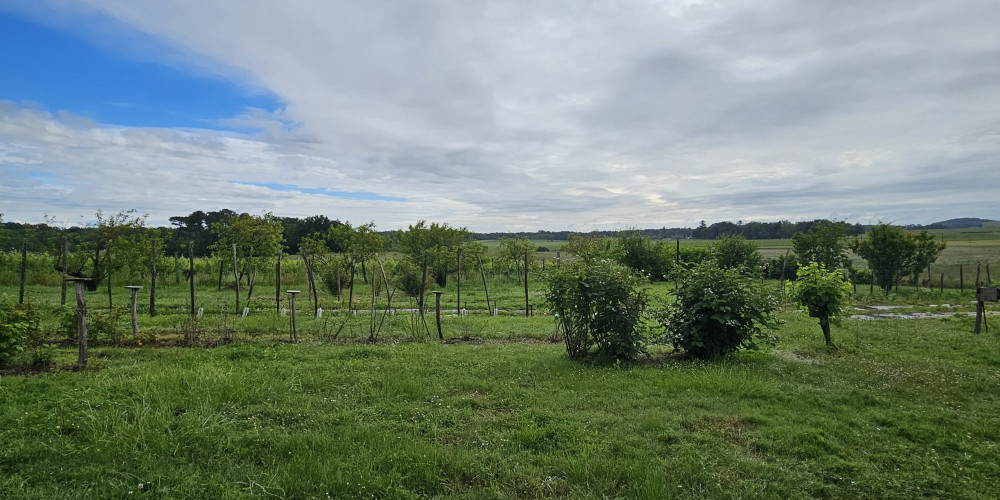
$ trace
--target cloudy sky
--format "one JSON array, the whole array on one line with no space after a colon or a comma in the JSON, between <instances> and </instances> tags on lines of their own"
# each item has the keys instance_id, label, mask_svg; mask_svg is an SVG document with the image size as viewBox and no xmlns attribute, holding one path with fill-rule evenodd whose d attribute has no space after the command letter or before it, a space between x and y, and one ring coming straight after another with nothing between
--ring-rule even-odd
<instances>
[{"instance_id":1,"label":"cloudy sky","mask_svg":"<svg viewBox=\"0 0 1000 500\"><path fill-rule=\"evenodd\" d=\"M0 205L5 220L40 222L44 214L70 224L90 220L96 210L136 209L161 225L171 216L225 208L286 216L320 215L393 229L425 218L479 230L600 229L696 225L700 221L830 218L864 222L926 223L959 216L1000 218L1000 6L996 0L904 1L801 0L693 1L648 0L452 1L216 0L4 0L0 5Z\"/></svg>"}]
</instances>

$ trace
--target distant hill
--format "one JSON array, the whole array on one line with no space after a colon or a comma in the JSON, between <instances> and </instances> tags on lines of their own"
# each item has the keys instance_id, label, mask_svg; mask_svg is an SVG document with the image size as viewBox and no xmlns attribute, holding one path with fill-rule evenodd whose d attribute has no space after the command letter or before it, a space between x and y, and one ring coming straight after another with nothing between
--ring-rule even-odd
<instances>
[{"instance_id":1,"label":"distant hill","mask_svg":"<svg viewBox=\"0 0 1000 500\"><path fill-rule=\"evenodd\" d=\"M914 229L955 229L978 228L982 227L985 225L992 225L998 221L988 219L974 218L956 218L921 226L915 226Z\"/></svg>"}]
</instances>

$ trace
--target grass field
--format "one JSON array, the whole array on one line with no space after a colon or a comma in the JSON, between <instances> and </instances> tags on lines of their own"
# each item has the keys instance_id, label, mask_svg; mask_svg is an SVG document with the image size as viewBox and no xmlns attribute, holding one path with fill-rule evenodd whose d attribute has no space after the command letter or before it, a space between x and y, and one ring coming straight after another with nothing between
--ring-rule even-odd
<instances>
[{"instance_id":1,"label":"grass field","mask_svg":"<svg viewBox=\"0 0 1000 500\"><path fill-rule=\"evenodd\" d=\"M213 348L95 348L91 371L0 377L0 498L14 498L536 498L995 498L1000 488L1000 348L995 334L973 336L969 317L905 321L848 321L833 333L840 350L826 350L815 322L797 313L786 313L778 345L713 364L674 360L657 351L651 359L627 367L593 366L569 361L559 343L492 341L481 343L394 342L380 345L258 342ZM58 362L71 364L75 352L61 347Z\"/></svg>"}]
</instances>

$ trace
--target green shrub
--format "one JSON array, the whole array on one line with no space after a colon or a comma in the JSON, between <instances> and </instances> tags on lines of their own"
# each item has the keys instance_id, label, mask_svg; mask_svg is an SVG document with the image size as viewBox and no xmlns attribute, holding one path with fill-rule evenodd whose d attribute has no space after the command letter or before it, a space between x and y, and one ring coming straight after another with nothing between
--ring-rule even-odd
<instances>
[{"instance_id":1,"label":"green shrub","mask_svg":"<svg viewBox=\"0 0 1000 500\"><path fill-rule=\"evenodd\" d=\"M708 252L719 268L736 270L744 274L758 276L763 265L763 258L758 249L757 244L739 235L735 236L720 236L709 248Z\"/></svg>"},{"instance_id":2,"label":"green shrub","mask_svg":"<svg viewBox=\"0 0 1000 500\"><path fill-rule=\"evenodd\" d=\"M674 255L670 247L663 242L655 242L635 231L630 231L618 237L618 244L623 253L618 259L619 262L631 268L640 274L647 276L653 281L662 281L667 280L673 268Z\"/></svg>"},{"instance_id":3,"label":"green shrub","mask_svg":"<svg viewBox=\"0 0 1000 500\"><path fill-rule=\"evenodd\" d=\"M125 313L117 308L110 311L96 311L88 310L86 319L87 323L87 335L89 343L105 342L112 343L119 343L124 339L125 331L119 324ZM61 313L59 329L68 340L74 341L78 339L77 313L75 308L64 306Z\"/></svg>"},{"instance_id":4,"label":"green shrub","mask_svg":"<svg viewBox=\"0 0 1000 500\"><path fill-rule=\"evenodd\" d=\"M798 270L796 287L794 293L795 301L807 310L810 317L818 318L827 344L832 346L830 327L830 321L840 316L849 304L849 299L852 289L840 270L828 271L823 265L812 262Z\"/></svg>"},{"instance_id":5,"label":"green shrub","mask_svg":"<svg viewBox=\"0 0 1000 500\"><path fill-rule=\"evenodd\" d=\"M567 351L571 359L579 359L587 356L595 347L595 354L603 359L630 360L641 354L646 343L640 323L646 303L639 287L647 280L636 275L627 267L607 259L579 259L553 268L546 272L546 302L558 319L563 330Z\"/></svg>"},{"instance_id":6,"label":"green shrub","mask_svg":"<svg viewBox=\"0 0 1000 500\"><path fill-rule=\"evenodd\" d=\"M762 333L764 328L777 326L777 322L773 315L776 305L774 297L764 291L759 281L748 277L736 270L719 268L705 262L682 275L679 281L677 301L668 305L657 318L664 331L663 341L673 344L675 348L682 348L690 355L704 360L729 354L743 348L757 349L753 337L771 338Z\"/></svg>"},{"instance_id":7,"label":"green shrub","mask_svg":"<svg viewBox=\"0 0 1000 500\"><path fill-rule=\"evenodd\" d=\"M40 317L38 312L29 300L22 304L16 303L12 298L3 293L0 297L0 366L7 364L16 356L24 351L29 342L38 331Z\"/></svg>"}]
</instances>

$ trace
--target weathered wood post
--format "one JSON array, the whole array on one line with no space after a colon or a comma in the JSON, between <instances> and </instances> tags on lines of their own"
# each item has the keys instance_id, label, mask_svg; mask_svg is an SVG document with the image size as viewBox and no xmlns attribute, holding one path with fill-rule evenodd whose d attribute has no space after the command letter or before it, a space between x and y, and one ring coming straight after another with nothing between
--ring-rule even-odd
<instances>
[{"instance_id":1,"label":"weathered wood post","mask_svg":"<svg viewBox=\"0 0 1000 500\"><path fill-rule=\"evenodd\" d=\"M287 290L287 294L289 295L290 310L290 340L293 342L298 342L296 323L296 318L295 295L301 292L298 290Z\"/></svg>"},{"instance_id":2,"label":"weathered wood post","mask_svg":"<svg viewBox=\"0 0 1000 500\"><path fill-rule=\"evenodd\" d=\"M191 240L189 247L189 270L190 292L190 305L192 317L195 317L195 277L194 254L194 242Z\"/></svg>"},{"instance_id":3,"label":"weathered wood post","mask_svg":"<svg viewBox=\"0 0 1000 500\"><path fill-rule=\"evenodd\" d=\"M89 281L89 278L68 278L67 281L73 282L75 290L77 307L78 345L78 360L77 365L78 369L85 369L88 361L88 347L86 317L86 306L84 294L84 282Z\"/></svg>"},{"instance_id":4,"label":"weathered wood post","mask_svg":"<svg viewBox=\"0 0 1000 500\"><path fill-rule=\"evenodd\" d=\"M237 245L232 243L233 266L235 286L235 296L236 300L235 315L240 315L239 303L240 279L238 269L237 249Z\"/></svg>"},{"instance_id":5,"label":"weathered wood post","mask_svg":"<svg viewBox=\"0 0 1000 500\"><path fill-rule=\"evenodd\" d=\"M530 317L530 311L528 291L528 251L526 250L524 254L524 286L525 302L526 306L525 311L526 317Z\"/></svg>"},{"instance_id":6,"label":"weathered wood post","mask_svg":"<svg viewBox=\"0 0 1000 500\"><path fill-rule=\"evenodd\" d=\"M151 280L150 293L150 304L149 313L150 317L155 316L155 300L156 278L157 268L156 270L157 249L156 251L157 242L154 238L151 243L152 247L150 273ZM133 311L135 308L133 305Z\"/></svg>"},{"instance_id":7,"label":"weathered wood post","mask_svg":"<svg viewBox=\"0 0 1000 500\"><path fill-rule=\"evenodd\" d=\"M133 337L133 340L137 340L138 325L137 324L137 293L143 286L127 286L123 287L131 291L130 303L131 321Z\"/></svg>"},{"instance_id":8,"label":"weathered wood post","mask_svg":"<svg viewBox=\"0 0 1000 500\"><path fill-rule=\"evenodd\" d=\"M461 315L461 298L462 264L462 248L458 246L457 255L457 292L456 311Z\"/></svg>"},{"instance_id":9,"label":"weathered wood post","mask_svg":"<svg viewBox=\"0 0 1000 500\"><path fill-rule=\"evenodd\" d=\"M276 282L275 287L276 313L280 313L280 309L281 297L280 293L281 285L281 270L282 250L279 246L279 252L275 269Z\"/></svg>"},{"instance_id":10,"label":"weathered wood post","mask_svg":"<svg viewBox=\"0 0 1000 500\"><path fill-rule=\"evenodd\" d=\"M62 271L61 276L62 280L61 284L60 305L64 307L66 303L67 287L66 279L68 263L68 239L64 236L62 240L62 248L61 263Z\"/></svg>"},{"instance_id":11,"label":"weathered wood post","mask_svg":"<svg viewBox=\"0 0 1000 500\"><path fill-rule=\"evenodd\" d=\"M964 293L964 265L960 263L960 293Z\"/></svg>"},{"instance_id":12,"label":"weathered wood post","mask_svg":"<svg viewBox=\"0 0 1000 500\"><path fill-rule=\"evenodd\" d=\"M975 286L978 289L981 285L980 279L981 273L981 263L977 263L976 273Z\"/></svg>"},{"instance_id":13,"label":"weathered wood post","mask_svg":"<svg viewBox=\"0 0 1000 500\"><path fill-rule=\"evenodd\" d=\"M441 297L443 293L442 291L433 291L435 298L435 310L437 330L439 336L439 340L443 340L443 334L441 320Z\"/></svg>"},{"instance_id":14,"label":"weathered wood post","mask_svg":"<svg viewBox=\"0 0 1000 500\"><path fill-rule=\"evenodd\" d=\"M24 300L26 281L27 260L26 253L26 239L22 239L21 258L19 288L19 304L23 304Z\"/></svg>"},{"instance_id":15,"label":"weathered wood post","mask_svg":"<svg viewBox=\"0 0 1000 500\"><path fill-rule=\"evenodd\" d=\"M492 310L489 298L487 280L486 281L485 269L481 257L478 257L478 261L481 272L486 298L486 302L488 314L492 315Z\"/></svg>"}]
</instances>

